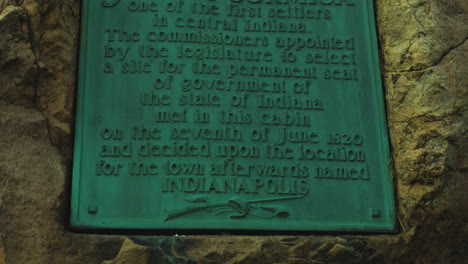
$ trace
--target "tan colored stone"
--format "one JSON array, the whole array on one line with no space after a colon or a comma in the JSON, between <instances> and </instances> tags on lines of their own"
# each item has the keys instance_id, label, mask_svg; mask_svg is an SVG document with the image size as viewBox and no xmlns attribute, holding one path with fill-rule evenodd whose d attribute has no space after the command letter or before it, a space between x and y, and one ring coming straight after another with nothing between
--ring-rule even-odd
<instances>
[{"instance_id":1,"label":"tan colored stone","mask_svg":"<svg viewBox=\"0 0 468 264\"><path fill-rule=\"evenodd\" d=\"M468 81L465 75L468 68L462 61L467 54L467 42L447 54L437 66L423 71L416 72L390 73L386 74L387 93L389 112L390 132L393 145L395 171L398 176L397 182L400 192L400 203L404 223L414 210L426 196L436 191L448 181L453 170L464 170L463 160L467 160L466 131L466 121L468 90ZM419 107L413 107L416 102Z\"/></svg>"},{"instance_id":2,"label":"tan colored stone","mask_svg":"<svg viewBox=\"0 0 468 264\"><path fill-rule=\"evenodd\" d=\"M151 252L150 248L135 244L134 242L129 239L125 239L120 251L116 257L112 260L107 260L102 262L102 264L144 264L149 263L149 259Z\"/></svg>"},{"instance_id":3,"label":"tan colored stone","mask_svg":"<svg viewBox=\"0 0 468 264\"><path fill-rule=\"evenodd\" d=\"M31 41L29 36L30 32L28 26L27 14L22 7L12 6L8 6L0 12L0 92L0 100L4 100L12 103L30 107L34 106L36 98L35 89L35 85L38 69L36 58L32 50Z\"/></svg>"},{"instance_id":4,"label":"tan colored stone","mask_svg":"<svg viewBox=\"0 0 468 264\"><path fill-rule=\"evenodd\" d=\"M35 80L36 106L46 118L52 143L69 157L71 156L71 127L74 121L72 115L75 100L77 55L79 16L79 1L47 1L26 0L18 2L26 12L29 20L32 49L35 54L39 68Z\"/></svg>"},{"instance_id":5,"label":"tan colored stone","mask_svg":"<svg viewBox=\"0 0 468 264\"><path fill-rule=\"evenodd\" d=\"M305 239L301 239L301 240L294 243L291 249L292 255L297 258L302 258L306 259L309 258L310 254L312 253L316 246L311 240Z\"/></svg>"},{"instance_id":6,"label":"tan colored stone","mask_svg":"<svg viewBox=\"0 0 468 264\"><path fill-rule=\"evenodd\" d=\"M380 12L382 46L386 66L385 79L390 133L393 150L393 161L400 220L404 232L400 236L400 253L403 259L413 262L430 263L456 263L465 258L459 249L467 235L466 228L467 214L458 208L466 208L468 199L466 191L464 176L467 170L468 137L466 132L467 122L468 83L466 58L468 54L467 38L468 29L465 25L467 18L467 1L397 1L379 2L379 8L392 11L390 13ZM395 13L408 12L397 19L406 22L397 24ZM421 243L422 240L438 242ZM434 232L435 227L439 228L440 232ZM401 39L397 32L401 31Z\"/></svg>"},{"instance_id":7,"label":"tan colored stone","mask_svg":"<svg viewBox=\"0 0 468 264\"><path fill-rule=\"evenodd\" d=\"M382 0L376 1L381 43L383 50L386 71L394 72L403 72L408 71L423 70L438 64L443 57L451 50L457 47L464 42L468 33L468 28L466 24L468 6L468 2L464 0L452 0L448 1L434 0L394 0L390 1Z\"/></svg>"},{"instance_id":8,"label":"tan colored stone","mask_svg":"<svg viewBox=\"0 0 468 264\"><path fill-rule=\"evenodd\" d=\"M328 252L328 258L329 262L334 263L359 263L359 261L358 257L354 251L348 247L344 246L340 244L335 244Z\"/></svg>"},{"instance_id":9,"label":"tan colored stone","mask_svg":"<svg viewBox=\"0 0 468 264\"><path fill-rule=\"evenodd\" d=\"M85 235L73 234L66 229L67 207L65 196L65 190L69 173L64 159L59 151L50 144L48 131L45 119L37 110L16 105L0 102L0 194L2 201L0 208L0 231L4 234L3 243L8 263L34 264L39 263L70 263L74 264L87 263L89 259L109 259L117 254L124 238L118 237Z\"/></svg>"},{"instance_id":10,"label":"tan colored stone","mask_svg":"<svg viewBox=\"0 0 468 264\"><path fill-rule=\"evenodd\" d=\"M0 233L0 264L7 264L6 259L6 254L3 244L3 240L2 238L3 234ZM1 207L1 202L0 204L0 209Z\"/></svg>"}]
</instances>

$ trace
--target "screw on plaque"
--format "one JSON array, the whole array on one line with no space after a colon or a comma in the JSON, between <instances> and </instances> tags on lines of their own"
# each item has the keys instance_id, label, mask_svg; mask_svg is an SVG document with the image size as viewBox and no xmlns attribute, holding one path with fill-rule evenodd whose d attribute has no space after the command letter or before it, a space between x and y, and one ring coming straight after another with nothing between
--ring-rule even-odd
<instances>
[{"instance_id":1,"label":"screw on plaque","mask_svg":"<svg viewBox=\"0 0 468 264\"><path fill-rule=\"evenodd\" d=\"M98 210L98 207L95 205L89 205L88 208L88 213L91 214L96 214Z\"/></svg>"},{"instance_id":2,"label":"screw on plaque","mask_svg":"<svg viewBox=\"0 0 468 264\"><path fill-rule=\"evenodd\" d=\"M374 208L372 209L371 210L371 214L373 218L379 218L381 216L381 212L380 209L376 209Z\"/></svg>"}]
</instances>

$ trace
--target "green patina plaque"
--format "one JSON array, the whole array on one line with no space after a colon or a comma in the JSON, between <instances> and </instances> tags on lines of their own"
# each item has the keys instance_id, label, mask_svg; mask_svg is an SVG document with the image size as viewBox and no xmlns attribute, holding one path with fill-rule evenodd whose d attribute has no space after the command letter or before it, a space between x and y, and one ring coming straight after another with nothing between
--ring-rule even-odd
<instances>
[{"instance_id":1,"label":"green patina plaque","mask_svg":"<svg viewBox=\"0 0 468 264\"><path fill-rule=\"evenodd\" d=\"M83 0L83 10L75 154L72 189L71 224L73 228L112 229L150 229L169 230L184 229L332 231L395 231L394 201L389 161L389 152L372 1L368 0L192 0L129 1L125 0Z\"/></svg>"}]
</instances>

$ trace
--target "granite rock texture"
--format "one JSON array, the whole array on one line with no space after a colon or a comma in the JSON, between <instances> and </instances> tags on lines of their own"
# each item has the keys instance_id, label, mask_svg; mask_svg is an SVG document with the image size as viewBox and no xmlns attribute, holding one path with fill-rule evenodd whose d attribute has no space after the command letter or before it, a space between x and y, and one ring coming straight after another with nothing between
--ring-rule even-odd
<instances>
[{"instance_id":1,"label":"granite rock texture","mask_svg":"<svg viewBox=\"0 0 468 264\"><path fill-rule=\"evenodd\" d=\"M68 231L67 225L73 130L80 0L0 0L0 264L33 263L204 263L286 263L299 264L332 263L468 263L467 191L468 159L467 113L468 71L467 61L468 51L467 36L468 2L464 0L376 0L378 26L381 46L389 128L391 138L394 175L401 233L393 235L329 236L320 234L308 236L139 236L79 234Z\"/></svg>"}]
</instances>

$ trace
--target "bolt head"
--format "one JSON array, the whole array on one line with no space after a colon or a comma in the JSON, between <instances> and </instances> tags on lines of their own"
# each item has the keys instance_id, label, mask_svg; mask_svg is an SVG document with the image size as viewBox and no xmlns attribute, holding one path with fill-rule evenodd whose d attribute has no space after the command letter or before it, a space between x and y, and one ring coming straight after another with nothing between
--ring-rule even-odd
<instances>
[{"instance_id":1,"label":"bolt head","mask_svg":"<svg viewBox=\"0 0 468 264\"><path fill-rule=\"evenodd\" d=\"M371 210L371 214L373 218L379 218L381 216L381 212L380 209L374 209L376 208L372 209Z\"/></svg>"},{"instance_id":2,"label":"bolt head","mask_svg":"<svg viewBox=\"0 0 468 264\"><path fill-rule=\"evenodd\" d=\"M98 209L99 208L95 205L89 205L88 208L88 213L91 214L96 214Z\"/></svg>"}]
</instances>

